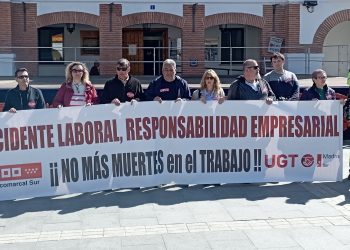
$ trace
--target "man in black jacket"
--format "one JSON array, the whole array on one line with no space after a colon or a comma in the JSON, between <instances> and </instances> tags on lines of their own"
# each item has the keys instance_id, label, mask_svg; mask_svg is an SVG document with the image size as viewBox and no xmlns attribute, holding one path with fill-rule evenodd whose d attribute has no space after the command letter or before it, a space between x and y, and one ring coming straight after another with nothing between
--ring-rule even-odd
<instances>
[{"instance_id":1,"label":"man in black jacket","mask_svg":"<svg viewBox=\"0 0 350 250\"><path fill-rule=\"evenodd\" d=\"M14 88L9 90L6 95L3 111L8 111L14 113L18 110L41 109L45 108L45 101L43 96L41 90L40 90L29 85L29 76L27 68L20 68L15 71L16 82L19 84Z\"/></svg>"},{"instance_id":2,"label":"man in black jacket","mask_svg":"<svg viewBox=\"0 0 350 250\"><path fill-rule=\"evenodd\" d=\"M259 67L257 61L252 59L247 59L243 64L243 69L244 75L238 77L231 85L229 89L227 99L230 100L265 100L267 104L271 104L275 99L276 101L275 95L272 90L268 82L261 78L259 72Z\"/></svg>"},{"instance_id":3,"label":"man in black jacket","mask_svg":"<svg viewBox=\"0 0 350 250\"><path fill-rule=\"evenodd\" d=\"M116 70L116 76L112 79L107 81L105 84L100 101L101 104L112 103L116 105L120 105L120 103L138 101L140 101L144 99L143 89L139 80L129 75L130 69L130 63L127 59L123 58L118 60Z\"/></svg>"}]
</instances>

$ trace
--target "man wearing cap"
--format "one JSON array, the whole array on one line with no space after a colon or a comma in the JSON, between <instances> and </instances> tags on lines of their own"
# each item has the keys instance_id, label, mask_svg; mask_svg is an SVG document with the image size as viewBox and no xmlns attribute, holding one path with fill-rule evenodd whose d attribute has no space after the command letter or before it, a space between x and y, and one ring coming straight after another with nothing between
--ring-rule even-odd
<instances>
[{"instance_id":1,"label":"man wearing cap","mask_svg":"<svg viewBox=\"0 0 350 250\"><path fill-rule=\"evenodd\" d=\"M3 111L8 111L12 113L16 113L18 109L19 110L41 109L45 108L45 101L43 96L41 90L40 90L29 85L29 76L27 68L20 68L15 71L16 82L19 84L14 88L9 90L6 95Z\"/></svg>"},{"instance_id":2,"label":"man wearing cap","mask_svg":"<svg viewBox=\"0 0 350 250\"><path fill-rule=\"evenodd\" d=\"M138 101L144 100L144 95L142 87L140 81L133 76L129 75L130 69L130 63L127 59L123 58L118 60L116 70L116 76L112 79L106 82L103 90L100 102L101 104L112 103L116 105L120 105L120 103Z\"/></svg>"}]
</instances>

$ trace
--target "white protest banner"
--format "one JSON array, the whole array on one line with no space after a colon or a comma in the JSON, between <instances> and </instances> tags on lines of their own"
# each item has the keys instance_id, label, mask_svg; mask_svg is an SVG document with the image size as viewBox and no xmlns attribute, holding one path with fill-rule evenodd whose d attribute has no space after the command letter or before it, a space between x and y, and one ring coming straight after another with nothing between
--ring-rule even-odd
<instances>
[{"instance_id":1,"label":"white protest banner","mask_svg":"<svg viewBox=\"0 0 350 250\"><path fill-rule=\"evenodd\" d=\"M133 105L129 103L116 106L111 104L70 108L23 111L14 114L7 112L0 113L0 200L94 191L114 188L135 187L145 187L174 182L180 184L236 183L282 181L334 181L342 179L342 130L341 126L342 108L339 101L276 102L269 106L263 101L225 101L222 105L215 102L204 103L193 101L182 102L140 102Z\"/></svg>"}]
</instances>

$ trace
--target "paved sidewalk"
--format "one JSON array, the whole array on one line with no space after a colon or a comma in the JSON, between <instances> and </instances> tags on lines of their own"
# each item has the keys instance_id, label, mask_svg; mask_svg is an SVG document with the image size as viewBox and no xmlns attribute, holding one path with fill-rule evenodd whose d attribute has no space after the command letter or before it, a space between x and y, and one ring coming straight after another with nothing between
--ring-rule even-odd
<instances>
[{"instance_id":1,"label":"paved sidewalk","mask_svg":"<svg viewBox=\"0 0 350 250\"><path fill-rule=\"evenodd\" d=\"M8 201L0 202L0 249L148 249L201 249L350 249L350 199L349 192L350 182L345 179L341 182L305 183L229 184L220 187L196 185L185 188L170 185L162 188L131 190L126 189L107 192L101 192ZM348 166L350 149L346 148L344 152L344 166ZM344 167L344 179L348 170Z\"/></svg>"}]
</instances>

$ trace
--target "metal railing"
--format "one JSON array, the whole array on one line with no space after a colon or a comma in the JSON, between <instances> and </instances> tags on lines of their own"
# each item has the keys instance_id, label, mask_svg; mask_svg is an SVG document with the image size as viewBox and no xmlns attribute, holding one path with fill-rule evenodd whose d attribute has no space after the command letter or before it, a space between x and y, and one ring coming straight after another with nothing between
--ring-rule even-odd
<instances>
[{"instance_id":1,"label":"metal railing","mask_svg":"<svg viewBox=\"0 0 350 250\"><path fill-rule=\"evenodd\" d=\"M108 54L108 53L115 54L115 50L119 50L122 55L130 60L133 66L143 67L147 64L151 70L148 74L156 75L159 74L159 68L162 62L165 58L172 58L177 62L179 71L181 72L181 66L187 64L195 66L200 64L207 68L212 68L228 75L235 74L242 69L242 62L247 58L251 58L256 59L264 70L268 67L267 65L270 54L267 47L229 47L212 46L208 47L102 47L0 47L0 66L8 63L13 64L13 68L17 68L24 64L35 63L39 64L39 73L41 68L57 68L61 67L73 61L80 61L86 63L88 67L91 67L95 61L100 61L102 68L104 64L115 63L118 58L114 60L103 60L99 57L101 53ZM302 47L282 47L281 52L286 54L287 58L286 64L287 68L296 69L298 74L309 74L317 65L327 71L329 75L340 76L344 76L344 72L347 72L350 66L350 45L323 46L323 55L319 53L311 53L310 47L306 46ZM194 54L205 53L200 57L204 59L194 58L187 60L183 60L184 54L188 52ZM1 56L3 54L13 54L15 58L9 59ZM224 51L229 52L229 54L223 54ZM241 53L242 56L236 56ZM198 53L194 52L198 49Z\"/></svg>"}]
</instances>

